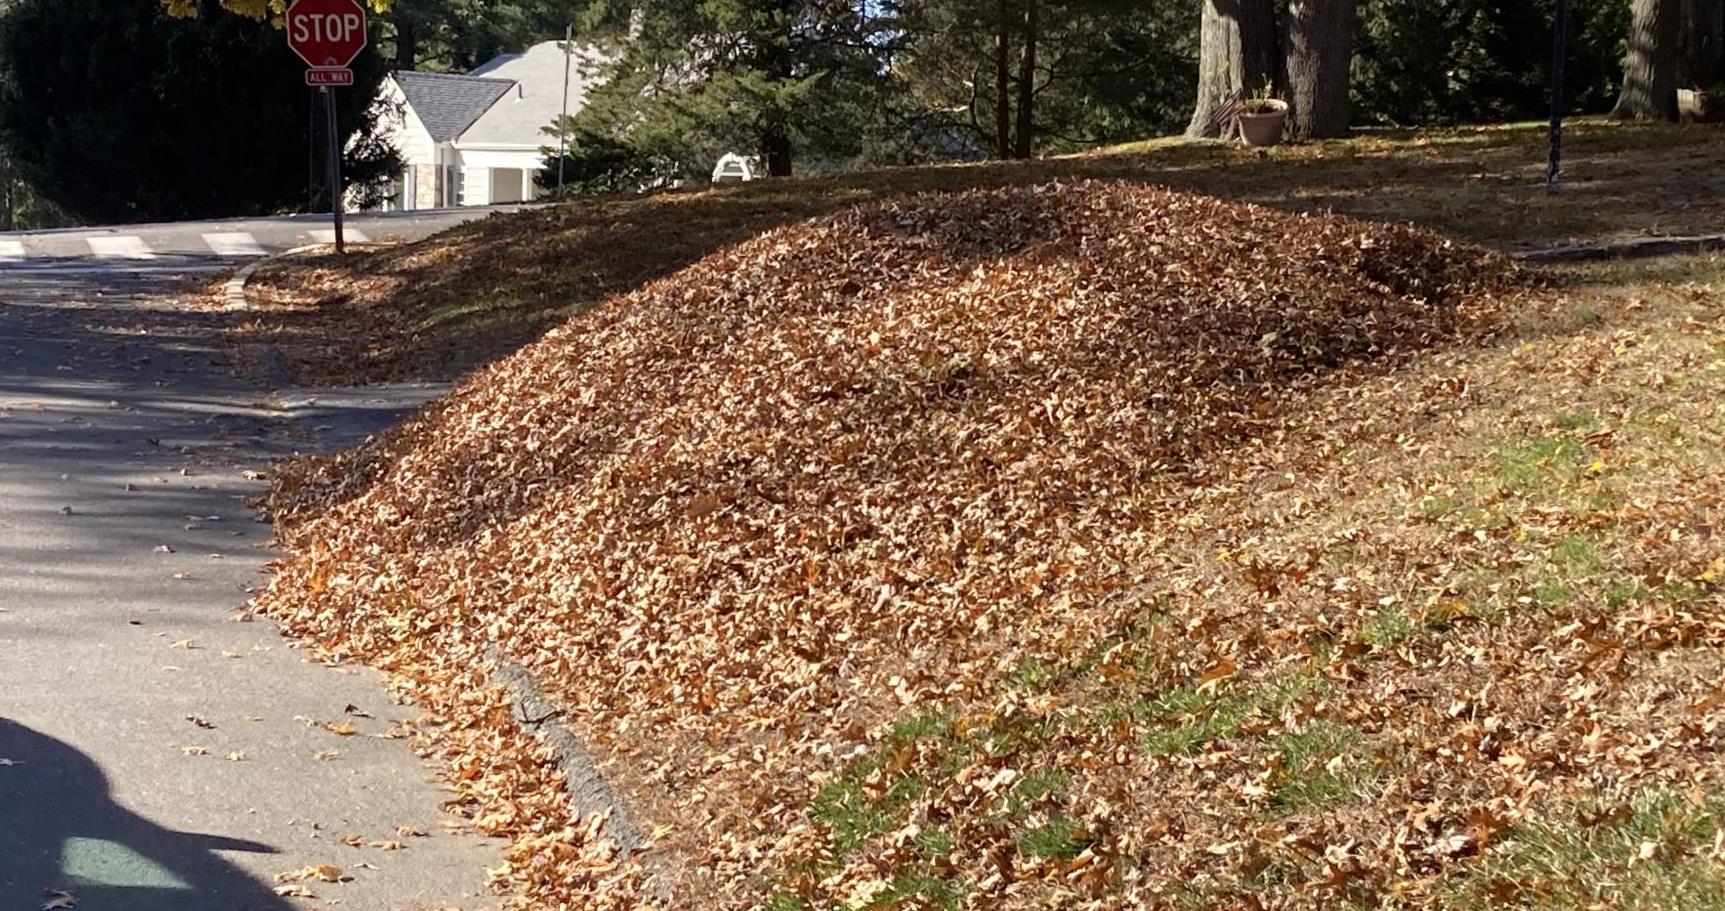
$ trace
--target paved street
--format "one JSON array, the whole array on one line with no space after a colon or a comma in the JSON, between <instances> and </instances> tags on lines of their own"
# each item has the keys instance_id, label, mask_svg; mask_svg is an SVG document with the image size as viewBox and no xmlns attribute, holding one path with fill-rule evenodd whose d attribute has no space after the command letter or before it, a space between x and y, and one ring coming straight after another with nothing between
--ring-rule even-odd
<instances>
[{"instance_id":1,"label":"paved street","mask_svg":"<svg viewBox=\"0 0 1725 911\"><path fill-rule=\"evenodd\" d=\"M147 224L88 229L0 233L0 271L32 270L40 274L75 274L93 270L145 274L181 271L187 268L212 270L308 244L333 242L333 230L329 214L166 224ZM347 216L345 238L351 243L417 240L466 221L518 207L505 206L380 213L357 213Z\"/></svg>"},{"instance_id":2,"label":"paved street","mask_svg":"<svg viewBox=\"0 0 1725 911\"><path fill-rule=\"evenodd\" d=\"M122 258L62 271L0 265L0 911L72 906L84 911L226 911L301 908L388 909L492 906L484 871L501 861L496 845L446 826L444 792L401 734L417 710L393 703L375 671L322 664L243 611L250 590L263 583L269 528L254 521L243 500L260 492L271 456L359 437L436 391L418 388L269 394L229 377L218 322L233 315L183 312L167 303L183 273L205 272L223 261L208 251L168 263ZM138 230L154 253L206 232L193 227ZM31 254L95 236L63 234L23 239ZM257 224L244 229L268 248L292 243ZM333 882L291 876L319 865Z\"/></svg>"}]
</instances>

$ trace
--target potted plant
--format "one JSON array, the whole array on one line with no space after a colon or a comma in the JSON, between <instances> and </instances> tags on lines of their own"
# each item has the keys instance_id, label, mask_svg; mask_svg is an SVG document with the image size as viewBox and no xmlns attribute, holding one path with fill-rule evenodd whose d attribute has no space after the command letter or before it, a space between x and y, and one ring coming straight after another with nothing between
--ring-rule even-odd
<instances>
[{"instance_id":1,"label":"potted plant","mask_svg":"<svg viewBox=\"0 0 1725 911\"><path fill-rule=\"evenodd\" d=\"M1679 112L1682 120L1689 122L1714 123L1725 120L1725 84L1717 84L1704 88L1678 89Z\"/></svg>"},{"instance_id":2,"label":"potted plant","mask_svg":"<svg viewBox=\"0 0 1725 911\"><path fill-rule=\"evenodd\" d=\"M1272 85L1267 79L1263 87L1240 103L1240 111L1237 118L1242 142L1251 147L1267 147L1277 145L1283 136L1288 108L1287 102L1272 97Z\"/></svg>"}]
</instances>

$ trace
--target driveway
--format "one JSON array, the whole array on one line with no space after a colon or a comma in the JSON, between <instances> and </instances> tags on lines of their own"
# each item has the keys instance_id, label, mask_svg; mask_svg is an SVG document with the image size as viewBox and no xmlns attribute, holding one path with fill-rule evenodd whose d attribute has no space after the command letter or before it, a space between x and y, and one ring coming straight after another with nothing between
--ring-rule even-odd
<instances>
[{"instance_id":1,"label":"driveway","mask_svg":"<svg viewBox=\"0 0 1725 911\"><path fill-rule=\"evenodd\" d=\"M410 746L414 707L394 704L378 675L293 646L245 609L249 593L264 583L270 529L254 520L244 501L262 490L272 456L352 440L383 425L436 389L383 387L348 393L270 394L232 378L218 332L229 315L181 310L172 296L187 278L221 263L206 254L186 266L114 262L78 273L0 267L0 910L75 906L83 911L223 911L300 908L389 909L493 906L484 871L500 862L499 846L467 833L441 806L448 796Z\"/></svg>"}]
</instances>

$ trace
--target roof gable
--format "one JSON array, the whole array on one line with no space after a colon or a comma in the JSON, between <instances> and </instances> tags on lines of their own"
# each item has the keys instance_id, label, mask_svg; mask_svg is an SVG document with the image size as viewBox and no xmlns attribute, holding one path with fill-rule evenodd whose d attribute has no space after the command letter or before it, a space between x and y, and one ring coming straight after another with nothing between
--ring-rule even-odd
<instances>
[{"instance_id":1,"label":"roof gable","mask_svg":"<svg viewBox=\"0 0 1725 911\"><path fill-rule=\"evenodd\" d=\"M452 141L477 120L500 98L516 85L513 80L411 71L396 72L394 77L411 108L436 142Z\"/></svg>"},{"instance_id":2,"label":"roof gable","mask_svg":"<svg viewBox=\"0 0 1725 911\"><path fill-rule=\"evenodd\" d=\"M473 72L509 79L521 88L518 92L488 108L461 138L463 145L494 147L534 148L551 143L544 132L564 110L565 76L567 71L568 113L576 113L582 108L596 68L605 58L594 48L578 45L570 48L571 59L566 66L564 44L554 40L536 44L522 53L499 56Z\"/></svg>"}]
</instances>

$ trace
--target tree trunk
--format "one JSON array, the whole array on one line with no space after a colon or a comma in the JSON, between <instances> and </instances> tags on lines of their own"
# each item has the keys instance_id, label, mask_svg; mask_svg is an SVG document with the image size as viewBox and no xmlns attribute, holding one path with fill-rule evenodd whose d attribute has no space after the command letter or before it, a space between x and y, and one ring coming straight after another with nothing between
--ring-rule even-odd
<instances>
[{"instance_id":1,"label":"tree trunk","mask_svg":"<svg viewBox=\"0 0 1725 911\"><path fill-rule=\"evenodd\" d=\"M1192 118L1185 135L1192 138L1217 137L1227 125L1220 122L1218 112L1229 97L1244 91L1255 91L1276 80L1280 69L1281 50L1278 41L1273 0L1200 0L1201 14L1198 91Z\"/></svg>"},{"instance_id":2,"label":"tree trunk","mask_svg":"<svg viewBox=\"0 0 1725 911\"><path fill-rule=\"evenodd\" d=\"M391 16L395 31L395 45L394 68L398 71L413 70L417 63L418 52L417 27L410 13L403 9L397 9Z\"/></svg>"},{"instance_id":3,"label":"tree trunk","mask_svg":"<svg viewBox=\"0 0 1725 911\"><path fill-rule=\"evenodd\" d=\"M1347 135L1351 121L1349 80L1352 54L1352 38L1355 22L1355 0L1290 0L1288 8L1287 39L1287 65L1291 136L1302 139L1343 137Z\"/></svg>"},{"instance_id":4,"label":"tree trunk","mask_svg":"<svg viewBox=\"0 0 1725 911\"><path fill-rule=\"evenodd\" d=\"M1679 86L1705 90L1725 80L1725 0L1681 0L1681 19L1677 81Z\"/></svg>"},{"instance_id":5,"label":"tree trunk","mask_svg":"<svg viewBox=\"0 0 1725 911\"><path fill-rule=\"evenodd\" d=\"M1010 36L1005 0L1001 0L997 5L998 25L995 38L995 148L997 157L1003 159L1010 158L1012 153L1011 139L1009 53Z\"/></svg>"},{"instance_id":6,"label":"tree trunk","mask_svg":"<svg viewBox=\"0 0 1725 911\"><path fill-rule=\"evenodd\" d=\"M1633 13L1624 62L1624 79L1621 92L1612 116L1619 119L1676 120L1678 116L1676 93L1681 0L1634 0Z\"/></svg>"},{"instance_id":7,"label":"tree trunk","mask_svg":"<svg viewBox=\"0 0 1725 911\"><path fill-rule=\"evenodd\" d=\"M1038 31L1038 17L1037 0L1028 0L1024 20L1024 32L1019 71L1015 153L1017 158L1028 159L1033 153L1034 101Z\"/></svg>"},{"instance_id":8,"label":"tree trunk","mask_svg":"<svg viewBox=\"0 0 1725 911\"><path fill-rule=\"evenodd\" d=\"M767 127L762 136L760 153L769 177L789 177L793 172L792 143L783 126L779 124L772 124Z\"/></svg>"}]
</instances>

